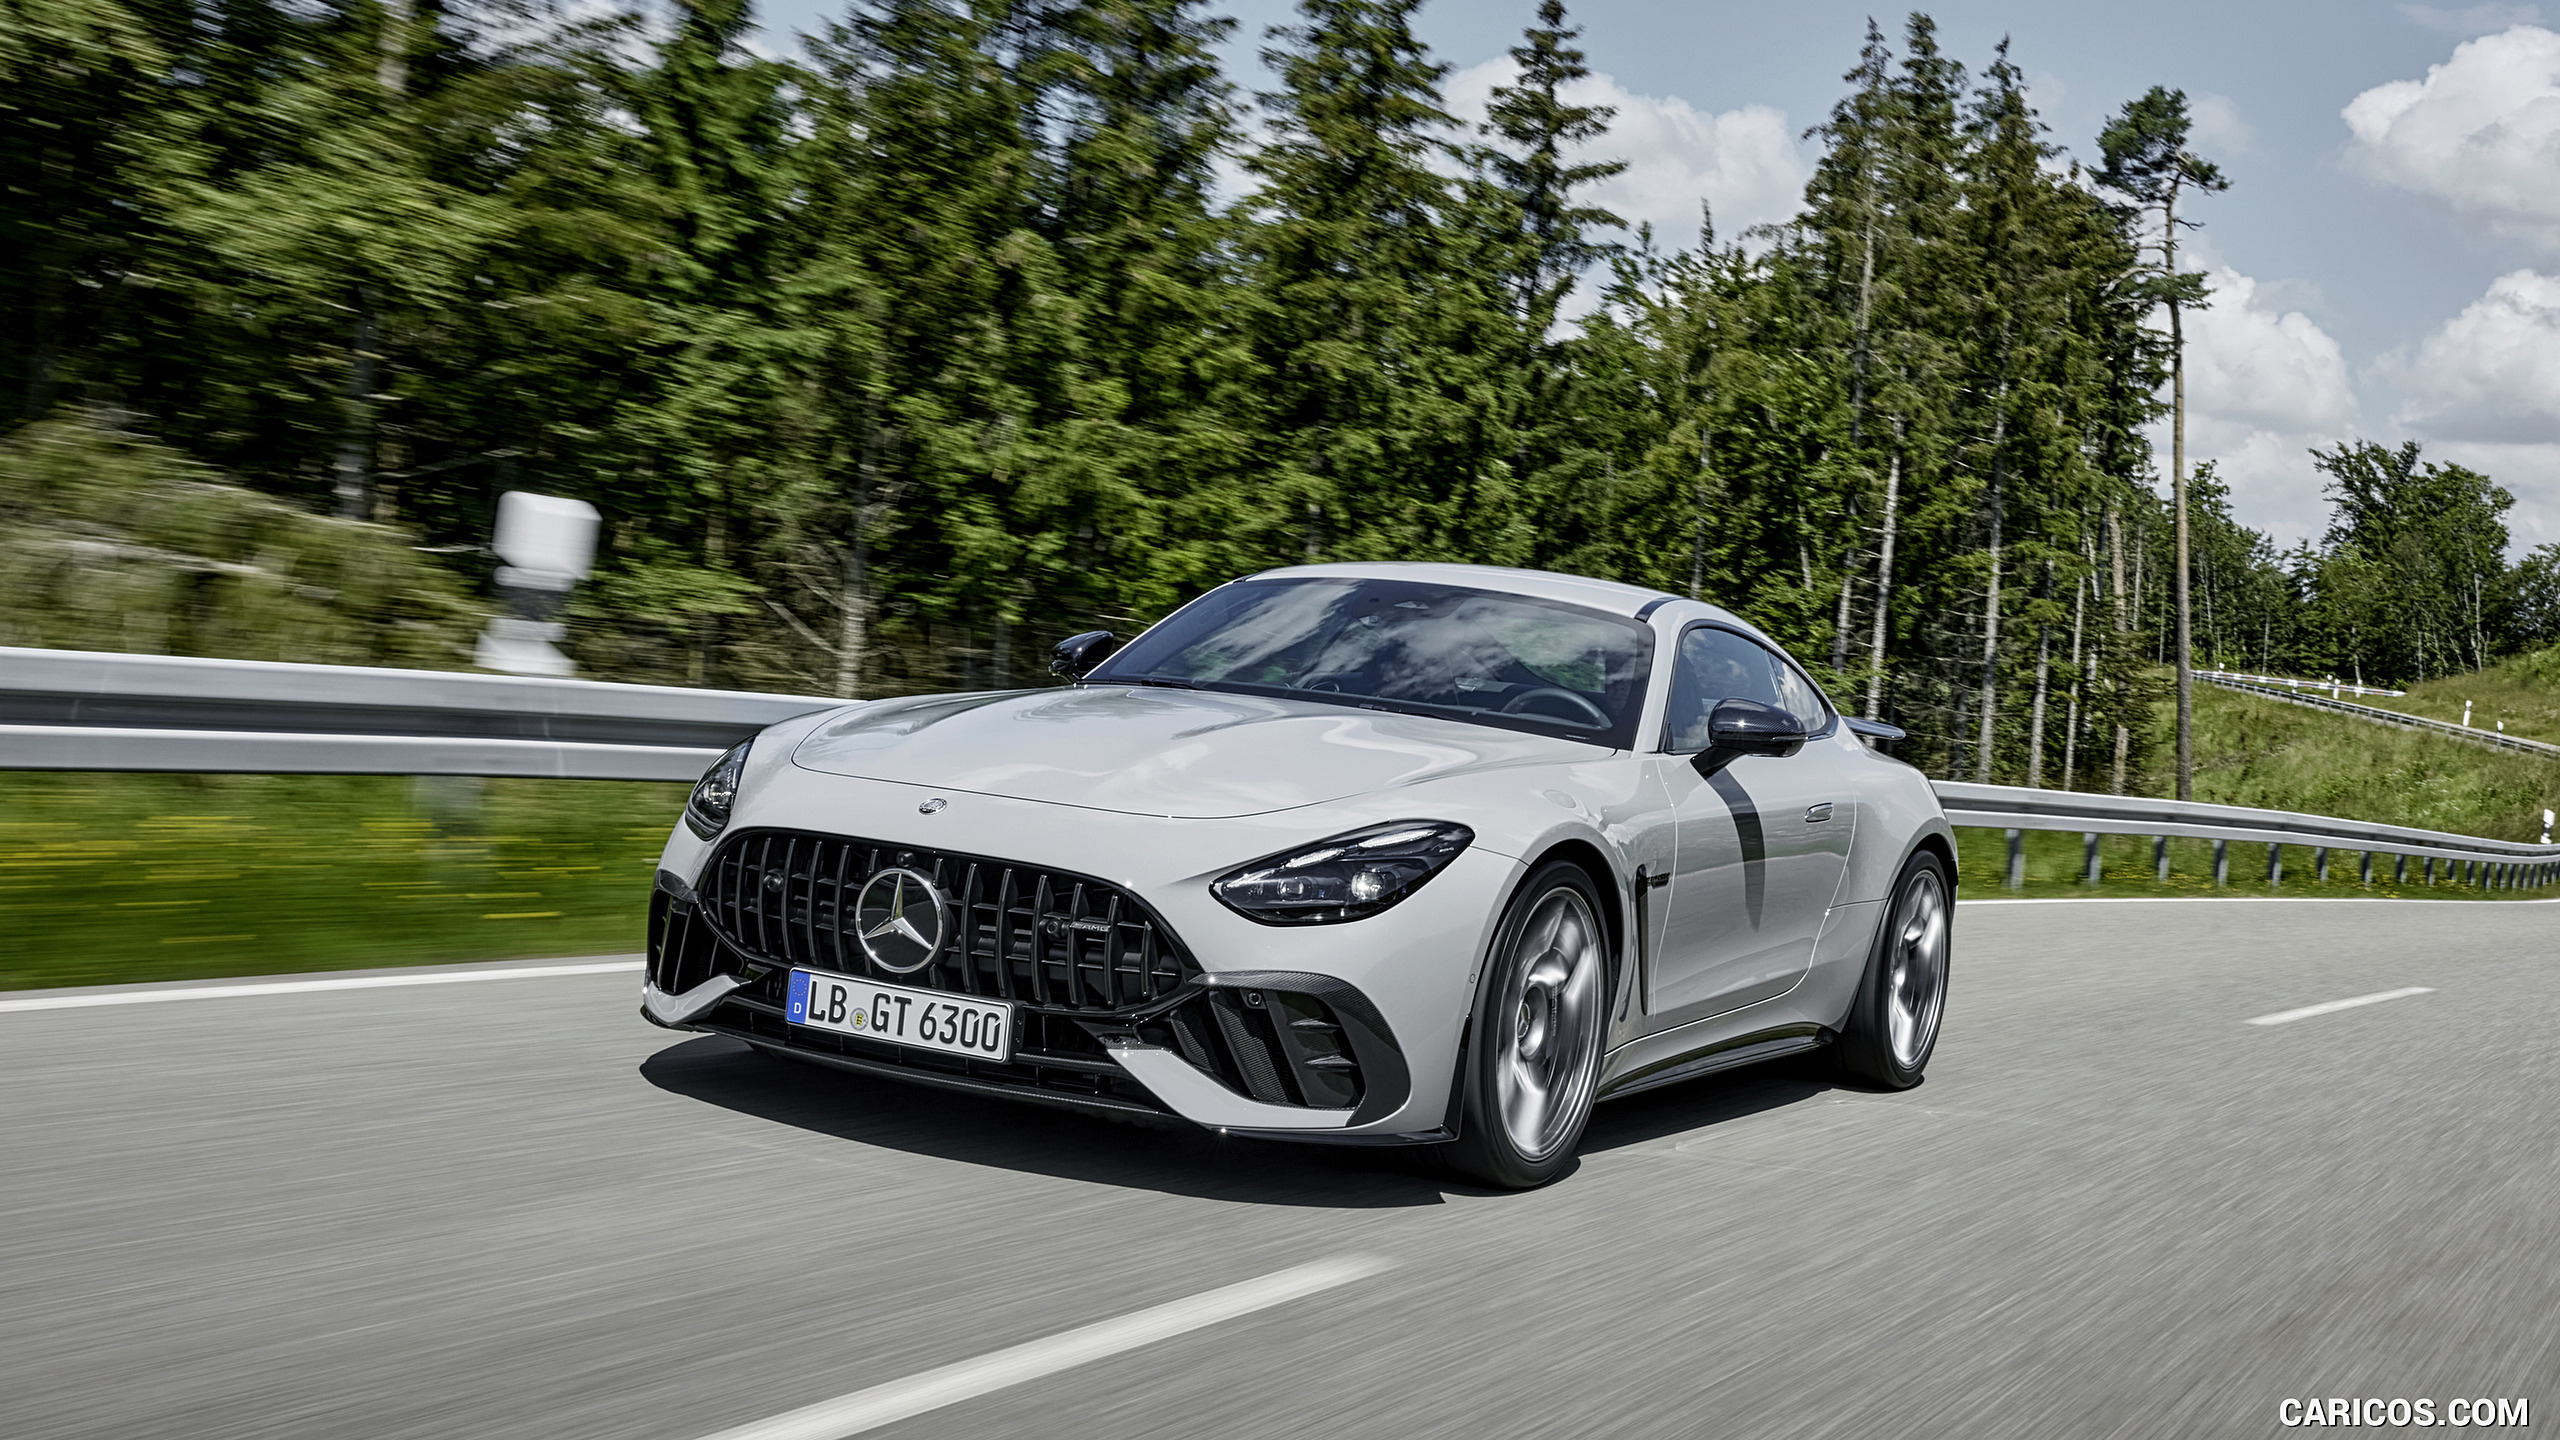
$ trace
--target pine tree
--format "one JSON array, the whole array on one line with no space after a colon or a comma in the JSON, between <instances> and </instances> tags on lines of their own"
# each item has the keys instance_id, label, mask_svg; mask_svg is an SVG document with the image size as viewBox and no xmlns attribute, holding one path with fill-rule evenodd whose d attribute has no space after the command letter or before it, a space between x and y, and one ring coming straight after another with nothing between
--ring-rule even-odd
<instances>
[{"instance_id":1,"label":"pine tree","mask_svg":"<svg viewBox=\"0 0 2560 1440\"><path fill-rule=\"evenodd\" d=\"M1507 535L1478 535L1473 548L1498 563L1539 563L1573 544L1574 514L1607 471L1605 458L1587 437L1572 338L1556 334L1564 301L1593 267L1617 255L1622 247L1596 237L1625 223L1613 212L1584 202L1587 189L1624 171L1624 161L1569 159L1604 136L1612 109L1567 103L1561 92L1590 75L1560 0L1542 0L1536 22L1510 51L1517 73L1492 93L1482 143L1469 152L1473 170L1456 224L1473 259L1467 268L1498 285L1509 310L1509 349L1486 392L1499 398L1488 441L1506 464L1514 498Z\"/></svg>"},{"instance_id":2,"label":"pine tree","mask_svg":"<svg viewBox=\"0 0 2560 1440\"><path fill-rule=\"evenodd\" d=\"M1032 17L1000 2L959 8L918 0L889 0L836 28L818 50L830 108L809 281L842 310L829 341L825 459L798 529L802 586L836 610L834 658L840 693L870 693L874 684L916 689L975 675L987 654L966 639L1076 558L1018 524L1023 497L1056 483L1063 465L1058 428L1084 416L1084 330L1067 271L1041 225L1053 179L1031 128L1055 38ZM882 627L881 598L892 594L911 612Z\"/></svg>"},{"instance_id":3,"label":"pine tree","mask_svg":"<svg viewBox=\"0 0 2560 1440\"><path fill-rule=\"evenodd\" d=\"M2183 92L2156 86L2137 101L2129 102L2098 139L2105 164L2095 177L2100 184L2127 196L2137 208L2159 214L2157 260L2151 293L2168 314L2173 426L2172 484L2176 546L2175 587L2177 624L2176 799L2191 799L2193 762L2192 711L2192 650L2190 621L2182 312L2207 302L2202 275L2180 272L2177 261L2178 231L2196 224L2178 219L2178 203L2185 190L2216 194L2229 186L2217 167L2186 147L2191 121Z\"/></svg>"},{"instance_id":4,"label":"pine tree","mask_svg":"<svg viewBox=\"0 0 2560 1440\"><path fill-rule=\"evenodd\" d=\"M1265 58L1278 72L1282 89L1262 95L1272 138L1244 162L1257 183L1243 246L1252 289L1250 328L1268 394L1257 423L1266 443L1268 478L1258 541L1275 555L1456 557L1456 531L1487 519L1472 496L1488 454L1479 389L1500 371L1492 290L1464 267L1443 221L1452 186L1434 164L1449 154L1451 123L1436 88L1448 68L1430 58L1408 23L1420 0L1301 0L1302 24L1275 29Z\"/></svg>"}]
</instances>

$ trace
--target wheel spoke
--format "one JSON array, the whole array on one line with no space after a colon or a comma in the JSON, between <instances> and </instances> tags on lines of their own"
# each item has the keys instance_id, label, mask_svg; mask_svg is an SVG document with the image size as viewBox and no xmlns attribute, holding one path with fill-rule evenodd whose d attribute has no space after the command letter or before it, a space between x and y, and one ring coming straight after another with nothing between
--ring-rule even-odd
<instances>
[{"instance_id":1,"label":"wheel spoke","mask_svg":"<svg viewBox=\"0 0 2560 1440\"><path fill-rule=\"evenodd\" d=\"M1897 1063L1916 1067L1925 1057L1933 1041L1943 1000L1947 947L1946 913L1942 889L1934 873L1924 871L1918 873L1904 892L1895 920L1895 938L1887 959L1885 1005L1886 1037Z\"/></svg>"},{"instance_id":2,"label":"wheel spoke","mask_svg":"<svg viewBox=\"0 0 2560 1440\"><path fill-rule=\"evenodd\" d=\"M1505 1005L1493 1013L1509 1018L1512 1032L1497 1038L1501 1048L1495 1060L1495 1107L1505 1133L1524 1156L1543 1157L1570 1138L1589 1106L1601 1033L1596 998L1604 962L1595 918L1579 892L1560 887L1539 900L1506 957L1500 992Z\"/></svg>"}]
</instances>

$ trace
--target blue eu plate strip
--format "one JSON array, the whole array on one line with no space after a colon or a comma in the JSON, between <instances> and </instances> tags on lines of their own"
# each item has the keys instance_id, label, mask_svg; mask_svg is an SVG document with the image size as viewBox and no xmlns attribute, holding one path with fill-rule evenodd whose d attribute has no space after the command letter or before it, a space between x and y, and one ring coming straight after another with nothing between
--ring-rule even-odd
<instances>
[{"instance_id":1,"label":"blue eu plate strip","mask_svg":"<svg viewBox=\"0 0 2560 1440\"><path fill-rule=\"evenodd\" d=\"M807 1016L811 978L807 972L793 971L791 975L786 1016L790 1023L807 1024Z\"/></svg>"}]
</instances>

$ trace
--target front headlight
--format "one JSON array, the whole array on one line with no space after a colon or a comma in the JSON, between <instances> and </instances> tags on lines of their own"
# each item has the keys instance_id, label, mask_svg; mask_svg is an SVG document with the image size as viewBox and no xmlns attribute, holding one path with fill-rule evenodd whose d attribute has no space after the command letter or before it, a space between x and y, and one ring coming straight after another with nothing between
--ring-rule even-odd
<instances>
[{"instance_id":1,"label":"front headlight","mask_svg":"<svg viewBox=\"0 0 2560 1440\"><path fill-rule=\"evenodd\" d=\"M697 837L707 840L717 835L728 823L751 744L751 740L738 744L725 753L707 770L691 792L684 814L685 823Z\"/></svg>"},{"instance_id":2,"label":"front headlight","mask_svg":"<svg viewBox=\"0 0 2560 1440\"><path fill-rule=\"evenodd\" d=\"M1263 859L1220 878L1210 889L1228 907L1257 922L1279 925L1339 923L1377 914L1406 898L1459 855L1473 840L1471 828L1451 822L1401 821L1355 831Z\"/></svg>"}]
</instances>

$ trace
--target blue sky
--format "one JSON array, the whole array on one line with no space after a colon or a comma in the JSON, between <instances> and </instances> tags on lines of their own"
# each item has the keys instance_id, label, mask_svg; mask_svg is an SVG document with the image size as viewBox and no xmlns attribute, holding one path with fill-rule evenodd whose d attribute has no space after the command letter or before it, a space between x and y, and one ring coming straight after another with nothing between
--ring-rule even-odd
<instances>
[{"instance_id":1,"label":"blue sky","mask_svg":"<svg viewBox=\"0 0 2560 1440\"><path fill-rule=\"evenodd\" d=\"M2288 542L2317 535L2326 513L2306 449L2350 437L2424 440L2430 456L2474 465L2515 491L2517 548L2560 540L2560 33L2560 0L2547 16L2533 4L2231 3L2167 0L2145 5L2044 2L1933 5L1945 50L1978 71L2005 34L2056 142L2089 159L2106 116L2154 83L2185 89L2200 116L2196 145L2225 165L2232 191L2199 204L2192 256L2216 288L2216 307L2190 325L2190 457L2218 461L2243 519ZM1723 233L1791 213L1815 150L1797 138L1839 99L1871 13L1898 39L1903 12L1821 0L1586 0L1572 7L1594 75L1588 97L1619 106L1618 127L1597 149L1633 165L1604 199L1678 244L1693 240L1699 199L1712 200ZM1420 13L1417 30L1453 71L1447 90L1463 114L1494 84L1536 0L1443 0ZM1228 69L1242 91L1266 88L1262 31L1292 18L1292 0L1214 0L1206 9L1238 18ZM766 8L768 33L809 29L838 7L813 0L780 0Z\"/></svg>"}]
</instances>

